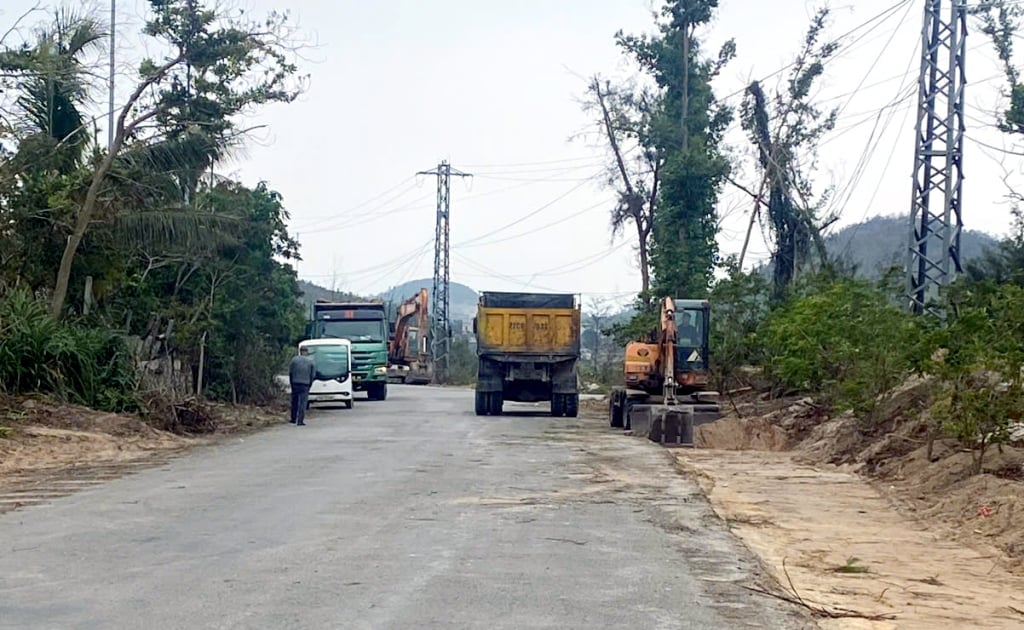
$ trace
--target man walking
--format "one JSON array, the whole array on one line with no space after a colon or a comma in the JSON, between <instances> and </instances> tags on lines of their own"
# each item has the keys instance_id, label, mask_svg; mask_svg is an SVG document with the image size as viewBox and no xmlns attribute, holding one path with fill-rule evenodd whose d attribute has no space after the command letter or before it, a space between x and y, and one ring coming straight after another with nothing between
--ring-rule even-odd
<instances>
[{"instance_id":1,"label":"man walking","mask_svg":"<svg viewBox=\"0 0 1024 630\"><path fill-rule=\"evenodd\" d=\"M315 368L313 360L309 356L309 350L305 347L299 347L299 353L290 361L289 376L291 392L291 416L290 423L300 426L305 426L304 416L307 405L310 387L315 377Z\"/></svg>"}]
</instances>

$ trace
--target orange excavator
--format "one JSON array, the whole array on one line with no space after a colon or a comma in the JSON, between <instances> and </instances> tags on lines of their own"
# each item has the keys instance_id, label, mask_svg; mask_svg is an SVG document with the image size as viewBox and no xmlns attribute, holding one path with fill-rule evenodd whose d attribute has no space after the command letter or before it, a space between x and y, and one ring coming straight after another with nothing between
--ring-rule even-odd
<instances>
[{"instance_id":1,"label":"orange excavator","mask_svg":"<svg viewBox=\"0 0 1024 630\"><path fill-rule=\"evenodd\" d=\"M388 378L391 382L411 384L429 384L432 379L432 365L430 356L428 335L429 327L428 302L429 291L425 287L415 295L406 300L398 306L393 334L390 340L388 356L389 361Z\"/></svg>"},{"instance_id":2,"label":"orange excavator","mask_svg":"<svg viewBox=\"0 0 1024 630\"><path fill-rule=\"evenodd\" d=\"M634 411L661 413L667 410L686 408L686 413L692 412L694 425L714 421L721 417L718 392L706 391L710 381L709 342L710 303L704 300L664 298L660 300L659 328L645 339L629 343L625 349L624 366L624 386L611 391L609 406L610 427L632 429Z\"/></svg>"}]
</instances>

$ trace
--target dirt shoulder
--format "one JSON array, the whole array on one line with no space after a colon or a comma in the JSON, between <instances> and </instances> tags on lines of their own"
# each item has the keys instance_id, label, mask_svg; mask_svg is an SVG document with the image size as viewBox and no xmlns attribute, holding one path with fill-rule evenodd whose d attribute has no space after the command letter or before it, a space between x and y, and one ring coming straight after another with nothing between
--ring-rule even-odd
<instances>
[{"instance_id":1,"label":"dirt shoulder","mask_svg":"<svg viewBox=\"0 0 1024 630\"><path fill-rule=\"evenodd\" d=\"M1024 578L1012 574L999 559L1003 554L994 547L966 545L943 534L941 526L912 518L893 508L894 496L887 496L857 474L829 466L814 466L797 462L794 453L705 450L675 451L682 468L695 474L715 510L741 540L763 560L777 582L814 606L851 610L868 615L892 616L892 620L821 619L822 628L919 629L950 628L1020 628L1024 622L1024 603Z\"/></svg>"},{"instance_id":2,"label":"dirt shoulder","mask_svg":"<svg viewBox=\"0 0 1024 630\"><path fill-rule=\"evenodd\" d=\"M105 413L40 397L8 397L0 397L0 471L0 512L47 500L85 486L129 473L133 470L158 463L182 451L281 422L285 414L283 408L217 405L208 407L214 422L207 427L213 431L198 435L183 435L157 429L135 414Z\"/></svg>"},{"instance_id":3,"label":"dirt shoulder","mask_svg":"<svg viewBox=\"0 0 1024 630\"><path fill-rule=\"evenodd\" d=\"M1024 628L1024 486L1021 482L1024 450L1010 446L989 453L983 474L971 475L971 456L951 441L936 441L929 458L920 387L909 386L888 404L885 423L868 432L851 417L827 419L808 401L743 401L731 417L698 428L695 438L698 448L674 451L682 469L698 476L714 508L739 538L762 558L775 578L796 595L818 606L847 609L871 615L893 616L892 620L822 619L825 628L913 629L945 627Z\"/></svg>"}]
</instances>

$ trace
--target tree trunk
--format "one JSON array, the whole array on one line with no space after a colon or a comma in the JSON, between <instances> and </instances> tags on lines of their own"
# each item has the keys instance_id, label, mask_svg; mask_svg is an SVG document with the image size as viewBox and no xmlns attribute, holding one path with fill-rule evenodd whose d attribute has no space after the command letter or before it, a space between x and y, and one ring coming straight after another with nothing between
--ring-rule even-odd
<instances>
[{"instance_id":1,"label":"tree trunk","mask_svg":"<svg viewBox=\"0 0 1024 630\"><path fill-rule=\"evenodd\" d=\"M647 239L643 232L642 226L637 225L638 237L638 254L642 285L642 294L646 295L650 287L650 274L648 258L649 258L647 247Z\"/></svg>"},{"instance_id":2,"label":"tree trunk","mask_svg":"<svg viewBox=\"0 0 1024 630\"><path fill-rule=\"evenodd\" d=\"M203 390L203 378L205 366L205 343L207 334L205 331L201 337L200 344L199 362L198 369L196 387L196 396L201 398Z\"/></svg>"}]
</instances>

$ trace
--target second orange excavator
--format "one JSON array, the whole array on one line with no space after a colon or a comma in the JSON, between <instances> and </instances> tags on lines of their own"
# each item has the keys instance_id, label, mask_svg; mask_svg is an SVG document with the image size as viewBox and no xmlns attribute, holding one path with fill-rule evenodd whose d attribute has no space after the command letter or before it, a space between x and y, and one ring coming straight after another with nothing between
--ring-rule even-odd
<instances>
[{"instance_id":1,"label":"second orange excavator","mask_svg":"<svg viewBox=\"0 0 1024 630\"><path fill-rule=\"evenodd\" d=\"M710 378L709 341L710 303L705 300L664 298L660 300L659 328L646 339L632 342L625 349L623 377L625 386L611 391L609 406L610 427L636 430L634 419L637 413L649 422L652 417L662 416L668 411L677 411L692 418L692 424L700 424L716 420L721 417L718 393L707 390ZM693 436L680 436L688 440Z\"/></svg>"},{"instance_id":2,"label":"second orange excavator","mask_svg":"<svg viewBox=\"0 0 1024 630\"><path fill-rule=\"evenodd\" d=\"M398 305L388 352L389 365L388 370L388 380L392 382L411 384L429 384L432 379L432 364L429 349L429 337L428 290L424 287L416 294Z\"/></svg>"}]
</instances>

